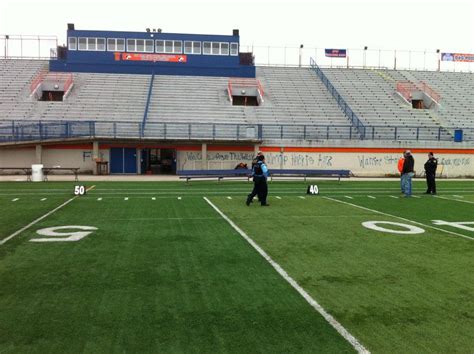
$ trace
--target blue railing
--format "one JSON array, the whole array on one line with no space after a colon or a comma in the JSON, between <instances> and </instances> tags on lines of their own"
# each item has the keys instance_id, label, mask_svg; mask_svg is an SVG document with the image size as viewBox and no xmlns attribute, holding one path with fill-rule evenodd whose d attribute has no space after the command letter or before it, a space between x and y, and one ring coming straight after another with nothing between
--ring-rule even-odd
<instances>
[{"instance_id":1,"label":"blue railing","mask_svg":"<svg viewBox=\"0 0 474 354\"><path fill-rule=\"evenodd\" d=\"M142 122L108 121L5 121L0 123L0 142L5 143L70 139L95 139L99 138L120 139L192 140L237 141L290 140L361 140L359 128L349 125L304 125L252 124L202 123L167 123L147 122L145 130ZM432 127L366 126L364 139L371 140L416 141L454 141L453 133L455 128ZM474 128L463 128L463 135L464 141L474 141Z\"/></svg>"},{"instance_id":2,"label":"blue railing","mask_svg":"<svg viewBox=\"0 0 474 354\"><path fill-rule=\"evenodd\" d=\"M144 116L143 118L141 130L141 135L139 136L143 137L147 121L148 113L151 100L151 95L152 97L154 79L155 75L153 70L150 82L148 94L144 112Z\"/></svg>"},{"instance_id":3,"label":"blue railing","mask_svg":"<svg viewBox=\"0 0 474 354\"><path fill-rule=\"evenodd\" d=\"M360 134L360 138L364 140L365 136L366 130L364 125L358 117L357 115L350 107L329 80L316 63L314 59L310 57L310 66L315 72L321 80L336 101L339 106L350 121L353 126L357 129Z\"/></svg>"}]
</instances>

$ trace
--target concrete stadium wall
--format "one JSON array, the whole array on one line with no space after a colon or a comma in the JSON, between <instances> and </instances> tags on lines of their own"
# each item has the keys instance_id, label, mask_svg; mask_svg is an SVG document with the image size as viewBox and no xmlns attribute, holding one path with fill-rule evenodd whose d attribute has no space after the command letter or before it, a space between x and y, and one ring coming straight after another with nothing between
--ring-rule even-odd
<instances>
[{"instance_id":1,"label":"concrete stadium wall","mask_svg":"<svg viewBox=\"0 0 474 354\"><path fill-rule=\"evenodd\" d=\"M265 155L269 168L302 169L349 169L357 176L382 176L397 174L397 162L401 155L403 149L399 148L325 147L318 148L312 147L276 147L262 146L261 149ZM244 146L222 146L209 144L204 150L200 145L187 145L173 146L177 151L177 170L190 169L233 169L238 163L243 162L250 166L252 159L255 155L256 147L252 145ZM448 177L461 177L474 176L474 149L435 149L419 148L413 150L415 161L415 169L417 173L423 172L423 166L427 158L427 152L432 150L439 161L440 166L438 171ZM51 146L43 146L41 153L41 162L46 166L79 167L81 173L92 173L95 165L93 158L92 144L69 146L65 145ZM37 163L38 151L33 147L28 148L12 148L0 150L0 167L22 167ZM110 161L109 146L104 144L99 151L99 156L106 161ZM202 151L206 151L206 158L202 160Z\"/></svg>"},{"instance_id":2,"label":"concrete stadium wall","mask_svg":"<svg viewBox=\"0 0 474 354\"><path fill-rule=\"evenodd\" d=\"M349 169L357 176L386 176L398 173L397 164L403 150L395 151L388 149L366 149L348 148L344 149L330 148L319 149L291 148L284 149L268 147L262 147L261 149L265 156L269 168L286 169ZM251 160L254 156L254 152L218 151L207 151L207 162L202 162L202 153L195 151L178 151L178 169L231 169L241 162L247 163L250 167ZM432 149L440 164L438 172L447 177L461 177L474 176L474 150L468 150L464 151L444 149ZM415 169L418 174L424 171L424 163L426 163L428 148L421 151L414 150L413 154L415 161Z\"/></svg>"}]
</instances>

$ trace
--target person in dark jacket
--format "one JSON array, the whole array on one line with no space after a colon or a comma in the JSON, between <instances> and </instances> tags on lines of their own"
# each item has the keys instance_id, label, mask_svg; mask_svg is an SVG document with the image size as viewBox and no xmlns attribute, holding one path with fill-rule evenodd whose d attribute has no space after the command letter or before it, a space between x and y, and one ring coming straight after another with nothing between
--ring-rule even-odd
<instances>
[{"instance_id":1,"label":"person in dark jacket","mask_svg":"<svg viewBox=\"0 0 474 354\"><path fill-rule=\"evenodd\" d=\"M434 156L433 152L429 152L428 156L428 160L425 164L424 167L426 176L427 186L427 190L425 194L436 194L436 185L435 178L438 161L437 160Z\"/></svg>"},{"instance_id":2,"label":"person in dark jacket","mask_svg":"<svg viewBox=\"0 0 474 354\"><path fill-rule=\"evenodd\" d=\"M404 154L405 160L403 165L402 174L402 178L404 181L405 185L403 189L404 193L405 193L405 197L411 197L412 193L412 178L414 175L414 164L415 162L410 150L406 150Z\"/></svg>"},{"instance_id":3,"label":"person in dark jacket","mask_svg":"<svg viewBox=\"0 0 474 354\"><path fill-rule=\"evenodd\" d=\"M267 179L269 174L268 169L265 163L264 157L265 156L261 155L257 157L257 163L253 166L252 173L254 183L254 187L251 193L247 196L246 205L249 206L255 196L258 195L258 198L262 206L269 206L266 201L268 192Z\"/></svg>"}]
</instances>

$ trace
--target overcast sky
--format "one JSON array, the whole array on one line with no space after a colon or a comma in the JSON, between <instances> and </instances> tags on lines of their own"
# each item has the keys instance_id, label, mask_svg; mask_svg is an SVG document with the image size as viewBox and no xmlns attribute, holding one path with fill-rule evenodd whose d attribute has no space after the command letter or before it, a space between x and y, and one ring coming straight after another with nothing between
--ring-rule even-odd
<instances>
[{"instance_id":1,"label":"overcast sky","mask_svg":"<svg viewBox=\"0 0 474 354\"><path fill-rule=\"evenodd\" d=\"M31 34L58 35L60 43L65 43L66 23L75 23L77 29L123 30L142 31L146 28L162 28L164 32L231 34L233 28L240 28L241 43L259 46L297 46L304 43L305 48L361 48L366 45L371 49L389 49L432 50L439 49L450 52L474 52L474 0L315 0L311 1L295 0L276 0L268 1L246 0L208 0L204 1L190 0L117 0L108 2L95 0L0 0L0 34Z\"/></svg>"}]
</instances>

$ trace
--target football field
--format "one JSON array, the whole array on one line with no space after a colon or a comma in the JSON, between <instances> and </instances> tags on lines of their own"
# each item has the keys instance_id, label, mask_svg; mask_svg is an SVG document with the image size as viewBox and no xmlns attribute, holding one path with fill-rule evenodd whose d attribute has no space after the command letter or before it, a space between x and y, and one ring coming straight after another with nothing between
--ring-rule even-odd
<instances>
[{"instance_id":1,"label":"football field","mask_svg":"<svg viewBox=\"0 0 474 354\"><path fill-rule=\"evenodd\" d=\"M256 201L247 208L245 198L253 186L246 182L110 182L84 183L88 190L85 196L73 196L74 183L0 183L0 353L35 352L41 353L88 352L308 352L331 353L366 351L377 353L472 353L474 349L474 182L438 181L438 196L424 195L424 181L414 181L414 198L402 198L398 180L388 182L370 181L273 182L269 184L269 208L262 208ZM320 195L307 195L306 189L310 183L317 183Z\"/></svg>"}]
</instances>

